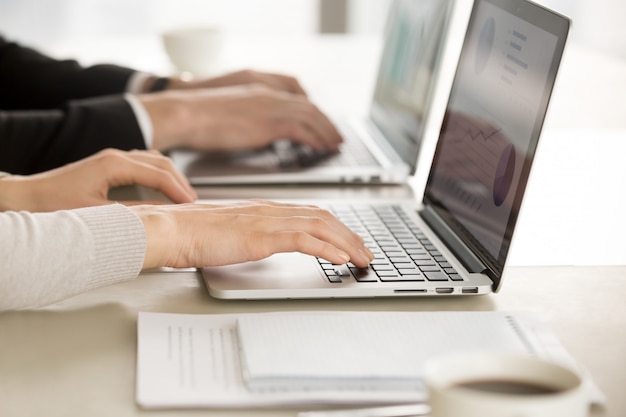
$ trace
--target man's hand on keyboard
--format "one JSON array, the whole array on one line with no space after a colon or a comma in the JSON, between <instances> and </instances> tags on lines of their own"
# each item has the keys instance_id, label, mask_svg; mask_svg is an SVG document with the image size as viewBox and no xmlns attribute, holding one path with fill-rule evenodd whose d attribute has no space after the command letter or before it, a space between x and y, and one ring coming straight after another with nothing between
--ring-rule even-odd
<instances>
[{"instance_id":1,"label":"man's hand on keyboard","mask_svg":"<svg viewBox=\"0 0 626 417\"><path fill-rule=\"evenodd\" d=\"M334 125L323 112L304 95L275 90L263 85L251 84L237 86L207 89L168 91L137 96L140 102L146 110L153 126L154 135L153 142L154 148L163 151L178 147L186 147L203 150L237 151L262 148L281 138L287 138L301 144L307 145L316 150L336 150L344 140Z\"/></svg>"}]
</instances>

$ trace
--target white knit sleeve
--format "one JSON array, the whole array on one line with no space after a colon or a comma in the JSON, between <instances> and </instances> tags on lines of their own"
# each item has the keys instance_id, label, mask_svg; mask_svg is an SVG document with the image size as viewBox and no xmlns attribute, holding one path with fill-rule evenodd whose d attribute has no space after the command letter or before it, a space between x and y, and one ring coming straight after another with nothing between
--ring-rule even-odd
<instances>
[{"instance_id":1,"label":"white knit sleeve","mask_svg":"<svg viewBox=\"0 0 626 417\"><path fill-rule=\"evenodd\" d=\"M93 288L135 278L141 270L146 250L146 239L143 225L137 216L125 206L118 204L55 212L51 213L0 212L0 310L31 308L48 304L75 295Z\"/></svg>"}]
</instances>

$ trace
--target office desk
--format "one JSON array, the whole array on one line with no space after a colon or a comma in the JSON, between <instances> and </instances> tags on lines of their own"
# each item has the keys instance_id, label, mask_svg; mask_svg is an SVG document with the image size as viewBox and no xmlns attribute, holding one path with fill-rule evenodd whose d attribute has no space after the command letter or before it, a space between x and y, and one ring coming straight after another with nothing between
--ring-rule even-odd
<instances>
[{"instance_id":1,"label":"office desk","mask_svg":"<svg viewBox=\"0 0 626 417\"><path fill-rule=\"evenodd\" d=\"M578 362L585 366L608 397L607 412L593 414L614 417L626 416L626 399L623 392L626 382L626 267L517 267L510 270L500 294L456 299L392 299L249 301L220 301L209 297L199 276L195 271L152 271L143 274L135 281L98 289L39 310L0 314L0 416L92 416L120 417L149 415L160 416L294 416L298 410L184 410L146 411L135 406L136 320L138 311L189 313L227 313L306 310L388 310L411 311L446 310L533 310L545 317L566 348Z\"/></svg>"}]
</instances>

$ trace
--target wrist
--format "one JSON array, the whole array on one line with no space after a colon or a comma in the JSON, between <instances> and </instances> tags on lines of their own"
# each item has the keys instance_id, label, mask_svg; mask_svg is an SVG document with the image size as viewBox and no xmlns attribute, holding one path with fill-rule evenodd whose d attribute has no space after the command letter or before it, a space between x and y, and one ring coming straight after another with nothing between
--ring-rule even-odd
<instances>
[{"instance_id":1,"label":"wrist","mask_svg":"<svg viewBox=\"0 0 626 417\"><path fill-rule=\"evenodd\" d=\"M34 194L34 193L29 192L29 187L27 187L27 177L15 175L8 175L4 176L0 176L0 211L18 211L22 210L33 211L33 203L30 196Z\"/></svg>"},{"instance_id":2,"label":"wrist","mask_svg":"<svg viewBox=\"0 0 626 417\"><path fill-rule=\"evenodd\" d=\"M144 82L141 91L143 93L151 93L169 90L181 90L193 88L196 88L193 82L193 78L190 76L184 76L176 77L172 76L168 77L149 76Z\"/></svg>"},{"instance_id":3,"label":"wrist","mask_svg":"<svg viewBox=\"0 0 626 417\"><path fill-rule=\"evenodd\" d=\"M188 89L195 88L192 77L189 74L188 76L174 77L169 77L169 82L167 88L169 90L183 90Z\"/></svg>"},{"instance_id":4,"label":"wrist","mask_svg":"<svg viewBox=\"0 0 626 417\"><path fill-rule=\"evenodd\" d=\"M174 92L161 92L163 93L147 94L137 96L145 109L152 124L153 130L153 148L163 152L173 148L185 145L186 140L189 136L188 129L191 127L189 109L185 102L184 98Z\"/></svg>"},{"instance_id":5,"label":"wrist","mask_svg":"<svg viewBox=\"0 0 626 417\"><path fill-rule=\"evenodd\" d=\"M139 93L150 93L163 91L168 89L172 80L168 77L149 76L144 79L141 87Z\"/></svg>"},{"instance_id":6,"label":"wrist","mask_svg":"<svg viewBox=\"0 0 626 417\"><path fill-rule=\"evenodd\" d=\"M175 234L176 225L172 218L165 212L161 210L156 206L143 206L132 206L128 208L135 213L144 225L146 240L146 253L144 259L143 269L149 269L168 265L167 259L168 251L174 246L167 244Z\"/></svg>"},{"instance_id":7,"label":"wrist","mask_svg":"<svg viewBox=\"0 0 626 417\"><path fill-rule=\"evenodd\" d=\"M166 77L155 77L152 82L152 83L149 88L149 92L158 92L163 91L167 89L170 83L170 78Z\"/></svg>"}]
</instances>

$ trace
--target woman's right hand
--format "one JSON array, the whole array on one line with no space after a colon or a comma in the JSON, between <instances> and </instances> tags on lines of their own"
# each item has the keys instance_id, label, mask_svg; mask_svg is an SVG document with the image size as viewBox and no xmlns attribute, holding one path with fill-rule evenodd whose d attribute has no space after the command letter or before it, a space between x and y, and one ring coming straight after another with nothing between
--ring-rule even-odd
<instances>
[{"instance_id":1,"label":"woman's right hand","mask_svg":"<svg viewBox=\"0 0 626 417\"><path fill-rule=\"evenodd\" d=\"M143 269L164 266L182 268L224 265L259 260L279 252L299 252L320 257L336 264L350 262L359 267L366 267L373 258L371 251L365 246L363 240L329 212L315 206L289 204L258 200L225 205L209 204L187 204L156 206L134 206L129 208L144 222L147 238L147 251Z\"/></svg>"}]
</instances>

